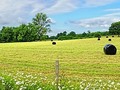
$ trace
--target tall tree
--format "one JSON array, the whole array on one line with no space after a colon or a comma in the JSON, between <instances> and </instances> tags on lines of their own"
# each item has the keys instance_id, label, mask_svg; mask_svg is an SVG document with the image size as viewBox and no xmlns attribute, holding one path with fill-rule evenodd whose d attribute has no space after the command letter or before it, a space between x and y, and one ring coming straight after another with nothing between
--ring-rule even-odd
<instances>
[{"instance_id":1,"label":"tall tree","mask_svg":"<svg viewBox=\"0 0 120 90\"><path fill-rule=\"evenodd\" d=\"M48 19L47 15L42 13L38 13L38 15L37 13L34 19L33 17L33 23L36 27L37 29L37 33L40 40L45 33L46 35L46 33L51 31L50 26L50 22L51 24L50 19Z\"/></svg>"},{"instance_id":2,"label":"tall tree","mask_svg":"<svg viewBox=\"0 0 120 90\"><path fill-rule=\"evenodd\" d=\"M110 27L109 28L109 33L112 34L120 34L120 21L118 22L116 22L112 23Z\"/></svg>"}]
</instances>

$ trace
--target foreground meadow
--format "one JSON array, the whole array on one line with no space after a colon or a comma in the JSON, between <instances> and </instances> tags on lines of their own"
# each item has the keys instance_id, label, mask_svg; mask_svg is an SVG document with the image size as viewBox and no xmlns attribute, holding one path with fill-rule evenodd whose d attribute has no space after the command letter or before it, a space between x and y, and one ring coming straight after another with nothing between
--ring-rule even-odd
<instances>
[{"instance_id":1,"label":"foreground meadow","mask_svg":"<svg viewBox=\"0 0 120 90\"><path fill-rule=\"evenodd\" d=\"M60 41L56 41L58 45L52 45L50 41L34 42L12 43L0 43L0 90L8 90L5 88L8 88L12 90L20 90L18 89L25 90L48 90L52 89L53 90L56 88L55 85L55 60L59 60L60 64L59 79L60 77L59 84L59 89L66 90L86 90L97 90L95 89L104 90L119 90L120 88L120 40L117 36L113 38L112 39L111 43L107 38L104 37L103 36L99 42L96 38L85 39L73 40ZM103 51L103 47L109 43L113 44L116 46L117 50L117 54L115 55L105 55Z\"/></svg>"}]
</instances>

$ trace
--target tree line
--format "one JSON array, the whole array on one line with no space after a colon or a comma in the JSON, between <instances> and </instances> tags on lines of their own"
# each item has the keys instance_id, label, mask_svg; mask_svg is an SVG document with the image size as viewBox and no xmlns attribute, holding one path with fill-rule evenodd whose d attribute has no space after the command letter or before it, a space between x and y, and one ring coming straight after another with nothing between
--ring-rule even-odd
<instances>
[{"instance_id":1,"label":"tree line","mask_svg":"<svg viewBox=\"0 0 120 90\"><path fill-rule=\"evenodd\" d=\"M51 23L50 19L48 19L47 15L42 13L37 13L39 14L36 14L35 18L33 18L31 23L26 24L22 24L17 27L5 27L4 25L0 31L0 42L22 42L33 41L47 39L48 37L46 34L46 33L51 31L50 27L50 23Z\"/></svg>"},{"instance_id":2,"label":"tree line","mask_svg":"<svg viewBox=\"0 0 120 90\"><path fill-rule=\"evenodd\" d=\"M72 31L68 33L65 31L60 33L59 32L56 36L52 36L48 38L53 39L64 40L77 39L90 38L98 37L103 36L109 35L109 32L108 31L102 32L98 32L100 31L96 32L92 32L88 31L89 32L84 32L81 34L77 34L73 31Z\"/></svg>"},{"instance_id":3,"label":"tree line","mask_svg":"<svg viewBox=\"0 0 120 90\"><path fill-rule=\"evenodd\" d=\"M113 22L109 28L109 29L110 30L101 32L99 31L95 32L91 32L89 29L87 32L80 33L82 34L77 34L73 31L72 31L68 33L66 31L59 33L55 36L51 36L50 39L66 40L73 39L77 39L88 38L92 38L104 36L112 35L116 35L120 36L120 21L116 22Z\"/></svg>"},{"instance_id":4,"label":"tree line","mask_svg":"<svg viewBox=\"0 0 120 90\"><path fill-rule=\"evenodd\" d=\"M120 21L118 22L116 22L112 23L110 27L109 26L109 31L99 32L101 31L96 32L92 32L88 30L87 32L84 32L80 34L77 34L73 31L72 31L68 33L67 31L61 32L54 36L49 36L45 34L48 34L46 33L51 31L50 27L51 21L47 16L47 15L42 13L38 13L32 20L32 22L27 24L22 24L17 27L5 27L4 25L0 31L0 42L27 42L31 41L46 40L54 39L63 40L78 39L87 38L91 38L103 36L110 35L119 35L120 33Z\"/></svg>"}]
</instances>

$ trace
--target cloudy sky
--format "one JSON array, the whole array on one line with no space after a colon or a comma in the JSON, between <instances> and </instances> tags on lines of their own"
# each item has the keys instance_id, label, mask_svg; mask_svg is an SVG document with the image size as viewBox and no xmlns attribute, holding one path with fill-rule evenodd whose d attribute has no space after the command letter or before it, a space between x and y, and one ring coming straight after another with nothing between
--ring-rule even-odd
<instances>
[{"instance_id":1,"label":"cloudy sky","mask_svg":"<svg viewBox=\"0 0 120 90\"><path fill-rule=\"evenodd\" d=\"M4 26L17 26L21 24L22 23L27 23L32 21L32 19L35 15L36 14L40 12L46 13L49 18L51 18L52 22L51 26L52 32L48 35L57 35L55 34L64 31L70 32L71 31L75 31L76 33L80 33L87 32L89 29L91 32L98 31L107 31L112 22L120 21L120 0L0 0L0 28L1 28Z\"/></svg>"}]
</instances>

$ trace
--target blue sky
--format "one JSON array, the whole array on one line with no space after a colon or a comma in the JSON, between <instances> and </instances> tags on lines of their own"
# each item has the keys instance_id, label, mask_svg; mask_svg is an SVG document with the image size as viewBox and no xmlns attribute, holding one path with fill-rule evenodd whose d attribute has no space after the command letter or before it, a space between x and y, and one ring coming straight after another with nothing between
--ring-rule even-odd
<instances>
[{"instance_id":1,"label":"blue sky","mask_svg":"<svg viewBox=\"0 0 120 90\"><path fill-rule=\"evenodd\" d=\"M112 22L120 21L120 0L0 0L0 28L1 28L4 26L17 26L21 24L22 23L26 23L31 22L36 13L42 12L47 14L47 15L50 19L52 22L51 26L52 32L48 34L51 35L55 35L60 32L67 31L67 32L74 31L77 33L81 33L86 32L89 30L92 32L97 31L108 31L108 29Z\"/></svg>"}]
</instances>

